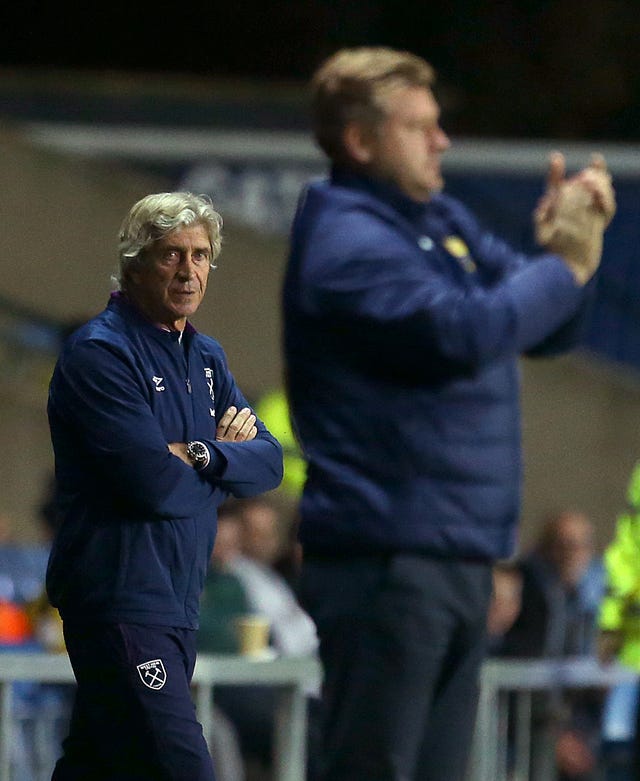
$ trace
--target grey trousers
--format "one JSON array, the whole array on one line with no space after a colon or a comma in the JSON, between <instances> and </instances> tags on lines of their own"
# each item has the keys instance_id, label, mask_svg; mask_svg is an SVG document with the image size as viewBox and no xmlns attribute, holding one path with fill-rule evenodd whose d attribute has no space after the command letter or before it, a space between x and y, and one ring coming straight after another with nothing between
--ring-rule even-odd
<instances>
[{"instance_id":1,"label":"grey trousers","mask_svg":"<svg viewBox=\"0 0 640 781\"><path fill-rule=\"evenodd\" d=\"M301 576L301 600L317 624L320 641L320 653L324 671L322 781L463 781L473 733L478 694L478 677L486 646L486 615L492 587L491 562L440 558L424 555L403 553L353 557L307 557Z\"/></svg>"}]
</instances>

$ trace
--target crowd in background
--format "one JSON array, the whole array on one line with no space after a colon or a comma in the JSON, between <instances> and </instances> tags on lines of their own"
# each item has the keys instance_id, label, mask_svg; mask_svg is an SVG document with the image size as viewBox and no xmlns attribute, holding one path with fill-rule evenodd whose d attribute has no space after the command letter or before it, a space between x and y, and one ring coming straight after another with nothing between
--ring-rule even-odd
<instances>
[{"instance_id":1,"label":"crowd in background","mask_svg":"<svg viewBox=\"0 0 640 781\"><path fill-rule=\"evenodd\" d=\"M620 635L612 649L610 634L600 629L602 605L620 595L621 556L627 564L635 560L640 537L634 536L635 515L628 509L618 519L617 536L604 552L596 549L592 519L578 509L565 508L540 520L536 543L512 560L496 562L493 573L494 587L487 625L489 653L492 658L559 659L600 656L603 663L611 662L621 650ZM240 653L236 619L247 614L261 614L270 622L269 647L272 656L316 654L318 641L313 623L300 605L296 593L301 553L296 537L296 506L305 468L289 427L284 397L278 390L265 395L262 410L274 431L288 443L289 477L280 489L253 499L227 501L220 509L217 535L202 599L198 648L201 653ZM622 683L612 690L593 689L537 693L533 699L531 781L556 778L560 781L636 781L635 749L637 686ZM45 599L43 582L50 537L56 522L50 506L50 484L45 486L39 517L43 537L39 545L25 546L13 542L10 517L2 515L0 555L0 650L64 652L60 619ZM209 736L220 781L268 781L272 776L274 723L277 693L271 686L216 686L213 708L213 735ZM37 778L38 764L54 757L69 714L72 685L15 684L14 707L18 736L12 756L14 781ZM318 728L320 713L319 691L308 690L308 781L313 781L320 748ZM44 715L49 719L48 746L34 747L29 725ZM626 636L626 663L636 667L634 638ZM628 506L633 508L640 476L637 470L630 484ZM633 574L622 566L623 590L634 591ZM603 636L610 644L602 651Z\"/></svg>"},{"instance_id":2,"label":"crowd in background","mask_svg":"<svg viewBox=\"0 0 640 781\"><path fill-rule=\"evenodd\" d=\"M194 714L189 687L197 653L242 653L237 622L249 614L260 616L270 631L263 657L320 655L324 685L308 690L308 780L464 779L473 731L478 678L489 633L494 656L555 659L594 655L606 577L595 556L591 523L582 513L567 509L544 522L536 548L513 561L492 563L513 553L520 490L518 357L565 351L578 343L602 253L602 235L615 212L615 197L604 157L594 154L588 166L569 179L562 154L551 155L546 190L533 215L537 241L546 251L536 264L483 230L462 203L443 195L440 159L451 143L440 124L432 66L411 54L380 48L337 52L314 76L315 138L333 163L331 181L311 185L296 215L283 295L287 396L310 467L303 495L282 480L282 441L289 450L286 471L303 466L292 434L257 405L255 412L236 386L217 342L186 326L205 293L208 273L220 249L220 218L206 198L185 193L151 195L134 205L122 227L118 286L104 311L66 341L53 373L48 406L58 483L49 526L57 530L56 512L65 513L48 556L47 594L63 615L65 641L77 682L73 716L53 777L72 778L102 757L105 778L142 774L195 778L179 759L187 745L199 778L214 778L209 752ZM553 691L534 698L532 777L595 781L601 768L603 691ZM270 778L277 704L273 688L226 686L214 693L214 733L208 736L223 781ZM143 332L154 345L175 343L187 369L187 394L171 394L181 417L209 432L215 417L215 438L203 441L167 420L146 399L146 385L132 405L109 346L123 327L136 352ZM85 490L88 459L96 482L111 491L142 462L128 438L142 417L148 423L158 466L168 460L175 473L159 476L146 460L133 496L161 489L155 520L129 510L119 494L106 523L94 523L95 499ZM24 642L62 651L45 598L37 592L28 603ZM105 425L100 374L119 377L120 404L110 398L106 413L123 417L113 442ZM178 685L175 709L131 683L128 664L154 654L136 669L149 690ZM144 745L126 706L133 688L154 740ZM369 89L366 110L345 121L354 77ZM174 363L153 368L154 391L164 392L168 371L181 389L184 376ZM218 535L194 496L216 497ZM205 369L197 387L205 403L192 402L191 362L197 358ZM195 523L187 527L164 495L168 486ZM148 579L125 596L121 583L134 569ZM175 561L165 561L156 539L168 533ZM99 459L114 452L122 462L115 477ZM415 352L428 344L434 358L416 369ZM141 207L152 230L142 241L136 215ZM135 519L146 540L122 536ZM90 459L79 458L75 440L84 438ZM379 223L379 240L371 244L371 214ZM493 581L508 611L496 597L487 623ZM175 678L165 671L160 649L167 653ZM168 222L169 206L189 209ZM91 557L74 547L91 538ZM182 594L174 579L174 569L188 586ZM93 674L99 661L114 677ZM613 620L605 629L619 639L619 627ZM299 520L304 557L295 540ZM127 564L130 551L138 557L138 568ZM149 355L135 353L147 370ZM114 734L101 740L102 724ZM110 742L124 751L104 752Z\"/></svg>"}]
</instances>

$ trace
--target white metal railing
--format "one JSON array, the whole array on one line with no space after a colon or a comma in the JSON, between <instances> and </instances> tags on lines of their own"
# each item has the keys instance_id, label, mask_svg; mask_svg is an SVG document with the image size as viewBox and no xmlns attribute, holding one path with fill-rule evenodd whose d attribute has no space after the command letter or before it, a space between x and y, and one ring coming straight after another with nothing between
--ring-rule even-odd
<instances>
[{"instance_id":1,"label":"white metal railing","mask_svg":"<svg viewBox=\"0 0 640 781\"><path fill-rule=\"evenodd\" d=\"M531 755L531 699L534 692L554 692L590 688L608 689L620 683L635 681L639 674L617 664L602 666L594 658L581 657L559 660L521 659L504 659L488 660L484 663L481 675L480 699L473 747L468 777L468 781L505 781L509 777L524 781L529 781L529 766ZM509 710L509 696L515 700L511 713L514 721L514 735L513 774L509 776L507 757Z\"/></svg>"},{"instance_id":2,"label":"white metal railing","mask_svg":"<svg viewBox=\"0 0 640 781\"><path fill-rule=\"evenodd\" d=\"M216 685L225 684L249 685L256 684L278 687L279 697L274 739L275 780L280 781L301 781L305 778L306 755L306 690L310 683L319 683L320 669L318 661L311 657L296 657L278 658L267 661L255 661L243 656L203 655L198 657L193 678L193 684L196 709L206 737L212 734L212 692ZM17 651L0 654L0 781L11 781L11 754L15 721L13 717L13 683L20 681L51 683L74 683L74 677L67 654L27 653Z\"/></svg>"},{"instance_id":3,"label":"white metal railing","mask_svg":"<svg viewBox=\"0 0 640 781\"><path fill-rule=\"evenodd\" d=\"M515 696L515 747L513 777L525 781L530 777L528 768L531 749L531 695L537 691L556 691L564 689L597 688L608 689L620 683L637 680L637 673L618 665L602 666L591 658L577 658L558 661L538 660L487 660L482 668L479 710L470 766L469 781L506 781L508 774L506 751L509 695ZM212 734L212 692L215 699L215 686L223 684L251 685L256 684L278 687L280 699L274 739L275 780L280 781L304 781L306 761L306 692L310 684L317 685L321 677L320 665L316 658L300 657L278 658L267 661L254 661L243 656L203 655L198 656L193 681L196 709L206 737ZM26 653L17 651L0 654L0 781L11 781L11 757L13 734L16 724L13 709L13 682L32 681L46 683L73 683L74 679L67 654Z\"/></svg>"}]
</instances>

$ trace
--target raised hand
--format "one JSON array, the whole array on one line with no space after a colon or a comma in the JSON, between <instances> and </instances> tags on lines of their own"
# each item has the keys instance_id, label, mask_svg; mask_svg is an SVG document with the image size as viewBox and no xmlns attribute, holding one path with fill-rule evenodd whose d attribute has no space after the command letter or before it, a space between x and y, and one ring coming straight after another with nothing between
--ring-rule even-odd
<instances>
[{"instance_id":1,"label":"raised hand","mask_svg":"<svg viewBox=\"0 0 640 781\"><path fill-rule=\"evenodd\" d=\"M603 234L615 212L615 194L603 155L593 155L589 165L571 178L566 178L564 157L559 153L553 153L550 158L547 179L547 188L534 213L536 236L538 243L562 257L574 274L578 284L585 284L597 270L601 259Z\"/></svg>"}]
</instances>

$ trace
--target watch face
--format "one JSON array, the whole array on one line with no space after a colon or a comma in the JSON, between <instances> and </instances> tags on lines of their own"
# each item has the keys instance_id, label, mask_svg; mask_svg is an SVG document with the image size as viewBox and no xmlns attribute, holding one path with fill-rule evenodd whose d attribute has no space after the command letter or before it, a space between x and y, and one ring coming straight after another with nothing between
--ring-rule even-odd
<instances>
[{"instance_id":1,"label":"watch face","mask_svg":"<svg viewBox=\"0 0 640 781\"><path fill-rule=\"evenodd\" d=\"M188 455L192 458L197 462L202 462L206 460L207 456L207 448L201 443L199 442L189 443L188 450Z\"/></svg>"}]
</instances>

